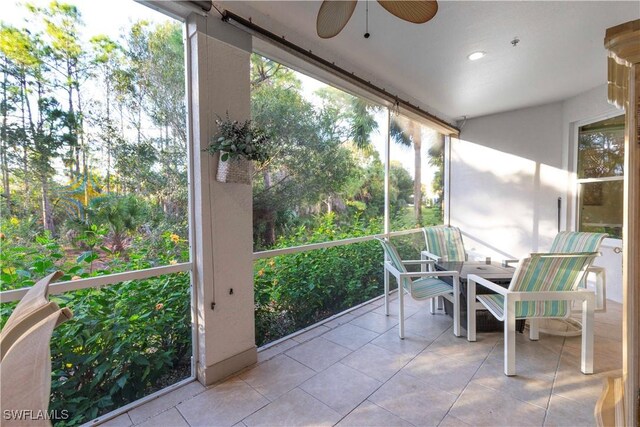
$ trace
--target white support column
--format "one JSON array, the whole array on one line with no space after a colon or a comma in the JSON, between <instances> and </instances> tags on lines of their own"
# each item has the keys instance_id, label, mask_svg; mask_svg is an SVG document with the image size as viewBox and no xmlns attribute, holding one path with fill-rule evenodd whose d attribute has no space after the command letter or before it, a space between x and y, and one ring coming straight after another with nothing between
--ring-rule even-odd
<instances>
[{"instance_id":1,"label":"white support column","mask_svg":"<svg viewBox=\"0 0 640 427\"><path fill-rule=\"evenodd\" d=\"M255 345L252 258L252 189L250 185L218 183L215 179L218 159L203 151L216 131L215 119L229 114L230 119L244 120L250 117L250 59L252 42L250 36L212 16L204 17L194 14L187 20L187 35L188 51L187 66L191 96L189 102L193 179L194 239L194 290L196 298L198 360L196 370L198 380L207 386L257 361L257 354Z\"/></svg>"}]
</instances>

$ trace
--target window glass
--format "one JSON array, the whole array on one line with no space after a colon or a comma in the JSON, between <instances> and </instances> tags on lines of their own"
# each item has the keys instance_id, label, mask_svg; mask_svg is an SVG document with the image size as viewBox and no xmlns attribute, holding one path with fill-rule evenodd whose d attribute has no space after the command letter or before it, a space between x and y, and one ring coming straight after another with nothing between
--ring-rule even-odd
<instances>
[{"instance_id":1,"label":"window glass","mask_svg":"<svg viewBox=\"0 0 640 427\"><path fill-rule=\"evenodd\" d=\"M269 137L271 160L256 168L253 181L253 218L254 250L258 251L341 239L361 235L364 230L372 234L382 232L384 209L384 145L387 117L386 110L362 98L356 97L285 67L278 63L254 54L252 58L252 118L255 125L263 129Z\"/></svg>"},{"instance_id":2,"label":"window glass","mask_svg":"<svg viewBox=\"0 0 640 427\"><path fill-rule=\"evenodd\" d=\"M622 238L623 200L624 153L624 116L619 116L580 127L578 139L578 182L579 210L578 227L579 231L606 232L612 238Z\"/></svg>"},{"instance_id":3,"label":"window glass","mask_svg":"<svg viewBox=\"0 0 640 427\"><path fill-rule=\"evenodd\" d=\"M431 225L441 224L443 217L442 208L444 181L444 140L443 136L436 131L414 120L402 115L392 115L390 125L390 212L391 230L396 231Z\"/></svg>"},{"instance_id":4,"label":"window glass","mask_svg":"<svg viewBox=\"0 0 640 427\"><path fill-rule=\"evenodd\" d=\"M118 0L105 9L91 2L57 2L41 1L3 8L0 27L0 117L2 188L0 223L2 230L2 288L7 289L28 286L51 271L62 270L68 279L167 265L189 260L188 241L188 205L183 29L181 23L131 1Z\"/></svg>"},{"instance_id":5,"label":"window glass","mask_svg":"<svg viewBox=\"0 0 640 427\"><path fill-rule=\"evenodd\" d=\"M168 265L189 261L187 158L183 24L130 0L111 0L107 6L95 2L34 0L27 2L3 2L0 20L0 164L3 176L0 203L0 279L2 291L29 286L55 270L65 273L61 280L74 280ZM191 376L191 325L190 272L182 272L120 283L98 289L89 288L51 296L52 300L73 310L74 317L55 330L51 341L52 389L50 408L56 415L55 425L79 425ZM5 323L17 302L0 303L0 327Z\"/></svg>"},{"instance_id":6,"label":"window glass","mask_svg":"<svg viewBox=\"0 0 640 427\"><path fill-rule=\"evenodd\" d=\"M623 168L624 164L624 115L610 119L580 127L579 131L578 154L578 178L594 178L616 176L623 176L624 172Z\"/></svg>"},{"instance_id":7,"label":"window glass","mask_svg":"<svg viewBox=\"0 0 640 427\"><path fill-rule=\"evenodd\" d=\"M580 184L580 207L579 230L590 232L605 232L609 234L609 237L621 238L622 234L623 202L623 180L617 180L615 181L593 182Z\"/></svg>"}]
</instances>

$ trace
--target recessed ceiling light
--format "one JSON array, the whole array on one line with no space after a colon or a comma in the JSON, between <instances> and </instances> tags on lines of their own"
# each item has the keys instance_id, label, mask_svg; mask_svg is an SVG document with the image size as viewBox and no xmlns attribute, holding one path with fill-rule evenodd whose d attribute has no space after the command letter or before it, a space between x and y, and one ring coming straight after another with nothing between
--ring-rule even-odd
<instances>
[{"instance_id":1,"label":"recessed ceiling light","mask_svg":"<svg viewBox=\"0 0 640 427\"><path fill-rule=\"evenodd\" d=\"M472 61L474 61L483 58L486 54L487 53L480 51L476 51L478 52L474 52L468 55L468 59Z\"/></svg>"}]
</instances>

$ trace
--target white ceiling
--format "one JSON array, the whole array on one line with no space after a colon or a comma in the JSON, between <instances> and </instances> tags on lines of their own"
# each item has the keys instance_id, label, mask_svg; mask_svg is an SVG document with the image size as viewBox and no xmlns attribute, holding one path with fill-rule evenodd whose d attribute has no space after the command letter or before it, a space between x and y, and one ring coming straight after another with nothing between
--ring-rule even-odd
<instances>
[{"instance_id":1,"label":"white ceiling","mask_svg":"<svg viewBox=\"0 0 640 427\"><path fill-rule=\"evenodd\" d=\"M640 18L640 2L636 1L564 1L560 2L480 1L439 1L439 11L431 21L418 25L402 21L390 14L374 1L369 1L369 39L365 39L365 0L360 0L353 16L345 29L333 39L325 40L316 36L315 23L320 1L224 1L222 6L287 39L388 90L446 119L458 119L463 116L474 117L562 100L606 83L606 51L602 45L606 28ZM468 61L467 54L480 50L488 54L478 61ZM510 43L516 35L521 41L515 49Z\"/></svg>"}]
</instances>

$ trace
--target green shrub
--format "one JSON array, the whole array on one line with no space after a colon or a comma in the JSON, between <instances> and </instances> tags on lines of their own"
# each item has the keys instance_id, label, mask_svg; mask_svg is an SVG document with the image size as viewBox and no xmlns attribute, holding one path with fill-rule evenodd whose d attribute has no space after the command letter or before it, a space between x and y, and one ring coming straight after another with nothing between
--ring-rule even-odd
<instances>
[{"instance_id":1,"label":"green shrub","mask_svg":"<svg viewBox=\"0 0 640 427\"><path fill-rule=\"evenodd\" d=\"M70 307L75 317L56 329L51 341L52 377L50 410L69 412L70 420L56 420L56 426L74 425L83 423L176 382L190 375L191 340L190 279L189 273L177 273L148 279L124 282L99 289L85 289L52 297L59 305ZM48 234L41 234L31 240L14 235L10 227L3 228L4 236L0 253L0 278L3 290L25 287L53 271L60 270L65 273L61 280L70 280L179 262L189 258L187 241L171 231L155 232L148 236L137 236L124 257L101 246L105 234L99 226L89 226L77 236L85 250L73 256ZM0 324L2 327L17 303L0 304ZM98 269L94 268L99 259L102 267Z\"/></svg>"},{"instance_id":2,"label":"green shrub","mask_svg":"<svg viewBox=\"0 0 640 427\"><path fill-rule=\"evenodd\" d=\"M378 242L369 241L360 243L286 255L260 260L255 263L256 337L259 346L303 328L346 309L380 295L383 289L382 250ZM379 223L375 221L364 223L357 216L351 227L337 227L333 214L326 214L316 219L316 223L311 230L301 226L292 237L278 241L278 248L371 235L379 228Z\"/></svg>"}]
</instances>

